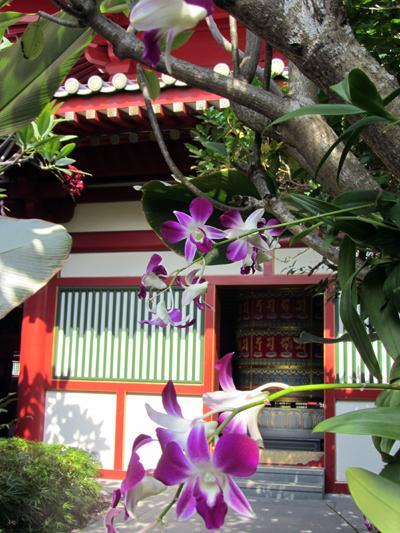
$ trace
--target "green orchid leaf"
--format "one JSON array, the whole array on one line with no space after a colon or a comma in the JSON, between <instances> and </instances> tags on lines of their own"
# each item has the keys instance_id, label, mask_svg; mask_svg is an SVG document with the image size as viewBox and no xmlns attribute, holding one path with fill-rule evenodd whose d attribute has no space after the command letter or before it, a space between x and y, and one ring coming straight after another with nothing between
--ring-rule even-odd
<instances>
[{"instance_id":1,"label":"green orchid leaf","mask_svg":"<svg viewBox=\"0 0 400 533\"><path fill-rule=\"evenodd\" d=\"M160 86L159 79L157 75L154 71L146 69L143 69L143 72L147 88L151 99L154 100L160 95Z\"/></svg>"},{"instance_id":2,"label":"green orchid leaf","mask_svg":"<svg viewBox=\"0 0 400 533\"><path fill-rule=\"evenodd\" d=\"M0 243L0 318L22 303L41 288L61 269L70 252L72 239L63 226L54 224L41 220L20 220L7 217L0 217L0 233L2 237Z\"/></svg>"},{"instance_id":3,"label":"green orchid leaf","mask_svg":"<svg viewBox=\"0 0 400 533\"><path fill-rule=\"evenodd\" d=\"M346 76L345 79L338 83L334 85L330 86L330 89L345 101L351 104L351 100L349 86L348 76Z\"/></svg>"},{"instance_id":4,"label":"green orchid leaf","mask_svg":"<svg viewBox=\"0 0 400 533\"><path fill-rule=\"evenodd\" d=\"M383 291L384 295L394 306L399 313L400 311L400 262L396 262L391 268L383 285Z\"/></svg>"},{"instance_id":5,"label":"green orchid leaf","mask_svg":"<svg viewBox=\"0 0 400 533\"><path fill-rule=\"evenodd\" d=\"M269 128L289 120L293 118L297 118L310 115L336 116L347 115L354 115L364 113L364 110L352 104L317 104L300 108L286 114L273 121L268 127Z\"/></svg>"},{"instance_id":6,"label":"green orchid leaf","mask_svg":"<svg viewBox=\"0 0 400 533\"><path fill-rule=\"evenodd\" d=\"M333 211L337 208L333 205L320 199L311 197L296 193L292 193L284 196L284 199L307 214L317 215Z\"/></svg>"},{"instance_id":7,"label":"green orchid leaf","mask_svg":"<svg viewBox=\"0 0 400 533\"><path fill-rule=\"evenodd\" d=\"M397 405L396 407L373 407L350 412L327 419L317 424L313 431L318 432L326 432L355 435L372 435L396 440L400 440L400 410Z\"/></svg>"},{"instance_id":8,"label":"green orchid leaf","mask_svg":"<svg viewBox=\"0 0 400 533\"><path fill-rule=\"evenodd\" d=\"M299 338L293 340L297 343L302 344L311 343L334 344L342 342L351 342L352 340L349 334L345 333L339 337L335 338L329 338L321 337L305 331L301 331ZM374 335L369 335L371 340L376 340L378 336Z\"/></svg>"},{"instance_id":9,"label":"green orchid leaf","mask_svg":"<svg viewBox=\"0 0 400 533\"><path fill-rule=\"evenodd\" d=\"M394 408L400 411L400 391L390 390L385 390L380 393L376 399L375 402L376 407L383 408ZM372 438L374 446L377 450L381 454L384 461L388 461L391 457L389 455L395 442L395 439L378 436L373 436Z\"/></svg>"},{"instance_id":10,"label":"green orchid leaf","mask_svg":"<svg viewBox=\"0 0 400 533\"><path fill-rule=\"evenodd\" d=\"M361 468L346 468L346 474L350 492L356 504L360 510L377 529L383 533L398 533L400 521L400 484L368 471Z\"/></svg>"},{"instance_id":11,"label":"green orchid leaf","mask_svg":"<svg viewBox=\"0 0 400 533\"><path fill-rule=\"evenodd\" d=\"M8 12L0 12L0 30L4 30L8 28L9 26L14 24L23 17L26 15L23 13L7 11Z\"/></svg>"},{"instance_id":12,"label":"green orchid leaf","mask_svg":"<svg viewBox=\"0 0 400 533\"><path fill-rule=\"evenodd\" d=\"M203 141L202 144L205 148L224 157L228 157L228 153L224 143L213 142L207 141Z\"/></svg>"},{"instance_id":13,"label":"green orchid leaf","mask_svg":"<svg viewBox=\"0 0 400 533\"><path fill-rule=\"evenodd\" d=\"M381 371L370 340L363 323L356 309L358 300L357 295L357 287L355 283L355 262L356 258L355 251L355 243L347 236L344 237L340 248L338 266L338 278L342 293L340 301L340 314L344 327L351 337L361 357L372 375L381 381Z\"/></svg>"},{"instance_id":14,"label":"green orchid leaf","mask_svg":"<svg viewBox=\"0 0 400 533\"><path fill-rule=\"evenodd\" d=\"M299 242L301 242L304 237L305 237L320 227L323 223L322 221L319 222L305 229L301 232L296 235L294 235L290 240L288 245L293 246Z\"/></svg>"},{"instance_id":15,"label":"green orchid leaf","mask_svg":"<svg viewBox=\"0 0 400 533\"><path fill-rule=\"evenodd\" d=\"M175 50L180 48L186 44L189 41L193 34L193 31L188 30L190 31L185 31L178 34L174 37L171 47L171 50ZM166 46L166 38L167 37L163 36L160 41L160 48L163 52L164 51Z\"/></svg>"},{"instance_id":16,"label":"green orchid leaf","mask_svg":"<svg viewBox=\"0 0 400 533\"><path fill-rule=\"evenodd\" d=\"M385 109L383 100L379 94L374 84L366 74L361 69L353 69L348 75L349 90L352 104L361 108L370 114L379 116L384 118L391 119L391 115Z\"/></svg>"},{"instance_id":17,"label":"green orchid leaf","mask_svg":"<svg viewBox=\"0 0 400 533\"><path fill-rule=\"evenodd\" d=\"M400 95L400 88L398 88L393 91L386 97L383 99L383 103L385 107L386 106L391 102L398 96Z\"/></svg>"},{"instance_id":18,"label":"green orchid leaf","mask_svg":"<svg viewBox=\"0 0 400 533\"><path fill-rule=\"evenodd\" d=\"M188 213L190 203L195 196L183 185L179 184L171 185L156 181L152 181L143 185L143 207L146 218L151 227L161 238L160 229L162 223L168 220L176 220L172 212L176 210ZM258 194L252 183L248 180L247 176L236 170L224 170L213 174L197 177L191 180L194 185L207 194L211 198L229 204L237 194L259 198ZM208 259L209 264L225 264L229 263L226 257L226 245L213 249ZM217 227L222 228L219 218L222 212L215 209L207 224ZM184 241L173 244L164 241L168 247L180 255L184 255Z\"/></svg>"},{"instance_id":19,"label":"green orchid leaf","mask_svg":"<svg viewBox=\"0 0 400 533\"><path fill-rule=\"evenodd\" d=\"M40 21L30 23L24 32L20 41L23 57L28 60L33 60L37 58L43 52L44 44L43 21L39 20Z\"/></svg>"},{"instance_id":20,"label":"green orchid leaf","mask_svg":"<svg viewBox=\"0 0 400 533\"><path fill-rule=\"evenodd\" d=\"M0 136L14 132L27 124L37 117L43 108L52 98L54 93L65 76L90 41L93 34L91 30L83 28L68 28L46 21L41 24L45 40L45 45L42 51L36 59L29 60L25 58L19 41L7 49L0 50ZM59 17L66 17L60 13Z\"/></svg>"},{"instance_id":21,"label":"green orchid leaf","mask_svg":"<svg viewBox=\"0 0 400 533\"><path fill-rule=\"evenodd\" d=\"M400 460L397 460L397 461L387 464L380 473L379 475L382 477L398 484L400 479Z\"/></svg>"},{"instance_id":22,"label":"green orchid leaf","mask_svg":"<svg viewBox=\"0 0 400 533\"><path fill-rule=\"evenodd\" d=\"M400 355L400 319L396 308L391 301L386 298L384 292L384 284L386 280L386 272L384 267L376 267L369 272L363 281L360 287L360 294L361 304L366 313L378 336L381 340L388 354L393 358L395 358Z\"/></svg>"}]
</instances>

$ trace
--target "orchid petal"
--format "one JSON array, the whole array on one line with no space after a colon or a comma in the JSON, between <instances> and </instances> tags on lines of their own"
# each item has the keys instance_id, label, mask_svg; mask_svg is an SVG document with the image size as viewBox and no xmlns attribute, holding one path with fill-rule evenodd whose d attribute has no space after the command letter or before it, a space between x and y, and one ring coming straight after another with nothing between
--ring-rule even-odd
<instances>
[{"instance_id":1,"label":"orchid petal","mask_svg":"<svg viewBox=\"0 0 400 533\"><path fill-rule=\"evenodd\" d=\"M245 435L231 433L223 435L216 445L213 457L213 462L215 467L227 474L242 477L247 477L252 475L256 470L259 459L259 450L256 442Z\"/></svg>"},{"instance_id":2,"label":"orchid petal","mask_svg":"<svg viewBox=\"0 0 400 533\"><path fill-rule=\"evenodd\" d=\"M270 235L273 236L278 236L282 233L283 229L284 228L275 228L273 229L269 229L267 230ZM280 221L274 218L272 218L268 220L267 219L266 226L272 226L280 224Z\"/></svg>"},{"instance_id":3,"label":"orchid petal","mask_svg":"<svg viewBox=\"0 0 400 533\"><path fill-rule=\"evenodd\" d=\"M181 211L173 211L173 213L176 217L179 223L186 228L188 228L193 222L193 220L191 216Z\"/></svg>"},{"instance_id":4,"label":"orchid petal","mask_svg":"<svg viewBox=\"0 0 400 533\"><path fill-rule=\"evenodd\" d=\"M161 236L167 241L171 243L175 243L187 238L188 234L187 228L179 223L175 221L166 221L161 225L160 230Z\"/></svg>"},{"instance_id":5,"label":"orchid petal","mask_svg":"<svg viewBox=\"0 0 400 533\"><path fill-rule=\"evenodd\" d=\"M229 433L234 433L247 435L247 415L241 413L237 415L231 420L230 420L223 430L224 434ZM231 415L231 411L230 411L219 414L221 415L218 418L218 423L220 424L227 418Z\"/></svg>"},{"instance_id":6,"label":"orchid petal","mask_svg":"<svg viewBox=\"0 0 400 533\"><path fill-rule=\"evenodd\" d=\"M202 240L194 240L192 235L190 238L195 245L198 250L203 254L206 254L212 250L213 246L213 242L204 234L204 236Z\"/></svg>"},{"instance_id":7,"label":"orchid petal","mask_svg":"<svg viewBox=\"0 0 400 533\"><path fill-rule=\"evenodd\" d=\"M233 480L227 477L226 482L223 491L224 499L228 506L235 511L240 514L249 517L255 517L252 509L244 494Z\"/></svg>"},{"instance_id":8,"label":"orchid petal","mask_svg":"<svg viewBox=\"0 0 400 533\"><path fill-rule=\"evenodd\" d=\"M232 359L235 352L230 352L225 355L221 358L215 363L215 367L219 372L219 379L220 387L225 391L236 390L235 384L234 384L232 376Z\"/></svg>"},{"instance_id":9,"label":"orchid petal","mask_svg":"<svg viewBox=\"0 0 400 533\"><path fill-rule=\"evenodd\" d=\"M247 425L249 434L251 438L257 441L263 441L263 439L259 429L258 422L258 416L260 411L261 411L263 407L262 405L246 410L247 421Z\"/></svg>"},{"instance_id":10,"label":"orchid petal","mask_svg":"<svg viewBox=\"0 0 400 533\"><path fill-rule=\"evenodd\" d=\"M104 518L104 524L107 533L118 533L114 526L114 518L121 513L122 509L118 509L114 508L110 507L112 508L109 508Z\"/></svg>"},{"instance_id":11,"label":"orchid petal","mask_svg":"<svg viewBox=\"0 0 400 533\"><path fill-rule=\"evenodd\" d=\"M206 292L208 288L208 282L205 282L199 283L195 283L187 287L184 291L182 297L182 305L184 306L188 305L196 298L203 296Z\"/></svg>"},{"instance_id":12,"label":"orchid petal","mask_svg":"<svg viewBox=\"0 0 400 533\"><path fill-rule=\"evenodd\" d=\"M175 442L169 442L167 445L159 461L155 470L154 475L158 480L169 486L172 485L178 484L186 480L192 474L192 468L185 456L180 446Z\"/></svg>"},{"instance_id":13,"label":"orchid petal","mask_svg":"<svg viewBox=\"0 0 400 533\"><path fill-rule=\"evenodd\" d=\"M139 456L134 452L131 458L126 475L125 479L121 482L121 493L123 497L125 494L142 480L145 474L145 470L142 464L140 463Z\"/></svg>"},{"instance_id":14,"label":"orchid petal","mask_svg":"<svg viewBox=\"0 0 400 533\"><path fill-rule=\"evenodd\" d=\"M177 400L177 396L174 384L170 379L163 389L162 394L162 400L165 411L169 414L183 418L181 408Z\"/></svg>"},{"instance_id":15,"label":"orchid petal","mask_svg":"<svg viewBox=\"0 0 400 533\"><path fill-rule=\"evenodd\" d=\"M214 5L213 0L185 0L186 4L190 4L205 8L207 12L208 16L212 14L213 13Z\"/></svg>"},{"instance_id":16,"label":"orchid petal","mask_svg":"<svg viewBox=\"0 0 400 533\"><path fill-rule=\"evenodd\" d=\"M224 227L229 228L239 228L243 226L243 220L239 211L235 210L230 210L220 215L220 220Z\"/></svg>"},{"instance_id":17,"label":"orchid petal","mask_svg":"<svg viewBox=\"0 0 400 533\"><path fill-rule=\"evenodd\" d=\"M156 430L157 438L160 444L162 451L164 451L166 447L167 444L172 441L176 441L180 443L173 432L161 427L157 427Z\"/></svg>"},{"instance_id":18,"label":"orchid petal","mask_svg":"<svg viewBox=\"0 0 400 533\"><path fill-rule=\"evenodd\" d=\"M193 495L193 491L195 483L195 480L189 480L184 484L183 488L176 505L176 513L179 520L185 521L191 518L196 511L196 501Z\"/></svg>"},{"instance_id":19,"label":"orchid petal","mask_svg":"<svg viewBox=\"0 0 400 533\"><path fill-rule=\"evenodd\" d=\"M189 457L192 462L197 464L208 463L210 462L210 454L206 437L205 428L204 423L199 423L192 428L189 435L187 442L187 453Z\"/></svg>"},{"instance_id":20,"label":"orchid petal","mask_svg":"<svg viewBox=\"0 0 400 533\"><path fill-rule=\"evenodd\" d=\"M182 8L182 0L168 0L168 3L163 0L142 0L133 7L130 16L130 20L132 27L139 31L147 31L156 28L168 29L176 25L177 17Z\"/></svg>"},{"instance_id":21,"label":"orchid petal","mask_svg":"<svg viewBox=\"0 0 400 533\"><path fill-rule=\"evenodd\" d=\"M112 502L111 504L112 508L116 508L121 498L121 491L118 487L118 489L115 489L112 494Z\"/></svg>"},{"instance_id":22,"label":"orchid petal","mask_svg":"<svg viewBox=\"0 0 400 533\"><path fill-rule=\"evenodd\" d=\"M248 242L244 239L239 239L232 242L228 245L227 250L227 257L230 261L235 262L243 259L247 256L248 248Z\"/></svg>"},{"instance_id":23,"label":"orchid petal","mask_svg":"<svg viewBox=\"0 0 400 533\"><path fill-rule=\"evenodd\" d=\"M207 236L211 239L222 239L226 238L226 234L224 230L219 229L209 225L204 225L203 228Z\"/></svg>"},{"instance_id":24,"label":"orchid petal","mask_svg":"<svg viewBox=\"0 0 400 533\"><path fill-rule=\"evenodd\" d=\"M143 57L142 55L144 61L149 63L151 66L155 66L159 63L161 52L159 44L161 37L161 35L158 29L152 29L152 30L144 32L143 36L144 50Z\"/></svg>"},{"instance_id":25,"label":"orchid petal","mask_svg":"<svg viewBox=\"0 0 400 533\"><path fill-rule=\"evenodd\" d=\"M182 320L182 312L180 309L176 308L169 310L168 313L169 320L173 323L181 322Z\"/></svg>"},{"instance_id":26,"label":"orchid petal","mask_svg":"<svg viewBox=\"0 0 400 533\"><path fill-rule=\"evenodd\" d=\"M148 497L158 495L166 489L166 486L158 480L151 476L146 475L141 482L130 490L126 495L124 503L125 505L125 510L129 518L134 518L137 505L139 501L144 499Z\"/></svg>"},{"instance_id":27,"label":"orchid petal","mask_svg":"<svg viewBox=\"0 0 400 533\"><path fill-rule=\"evenodd\" d=\"M211 215L213 211L213 207L210 201L205 198L198 197L193 200L190 204L189 209L194 221L198 224L204 224L208 219Z\"/></svg>"},{"instance_id":28,"label":"orchid petal","mask_svg":"<svg viewBox=\"0 0 400 533\"><path fill-rule=\"evenodd\" d=\"M143 275L141 282L142 286L146 288L150 288L158 290L162 290L166 288L167 286L165 282L158 277L155 273L151 272L148 272Z\"/></svg>"},{"instance_id":29,"label":"orchid petal","mask_svg":"<svg viewBox=\"0 0 400 533\"><path fill-rule=\"evenodd\" d=\"M196 322L196 319L194 318L190 320L183 324L175 324L174 323L175 327L182 329L190 327Z\"/></svg>"},{"instance_id":30,"label":"orchid petal","mask_svg":"<svg viewBox=\"0 0 400 533\"><path fill-rule=\"evenodd\" d=\"M207 529L219 529L224 523L225 517L228 509L226 504L224 501L222 492L221 490L217 497L215 503L211 508L208 504L206 498L198 498L196 505L197 512L201 515L205 523Z\"/></svg>"},{"instance_id":31,"label":"orchid petal","mask_svg":"<svg viewBox=\"0 0 400 533\"><path fill-rule=\"evenodd\" d=\"M190 263L192 262L195 256L197 249L196 245L192 242L190 238L189 237L186 241L185 246L185 256L186 260Z\"/></svg>"},{"instance_id":32,"label":"orchid petal","mask_svg":"<svg viewBox=\"0 0 400 533\"><path fill-rule=\"evenodd\" d=\"M147 272L153 272L154 268L155 268L160 265L162 261L162 257L159 254L155 253L154 252L151 257L147 266L146 271Z\"/></svg>"},{"instance_id":33,"label":"orchid petal","mask_svg":"<svg viewBox=\"0 0 400 533\"><path fill-rule=\"evenodd\" d=\"M170 431L175 432L186 432L191 422L180 417L165 413L161 413L153 409L150 405L146 403L145 406L148 415L150 419L158 425L164 427Z\"/></svg>"},{"instance_id":34,"label":"orchid petal","mask_svg":"<svg viewBox=\"0 0 400 533\"><path fill-rule=\"evenodd\" d=\"M234 389L226 391L216 391L203 394L203 400L209 408L214 409L223 409L234 408L242 405L245 403L245 399L248 393L247 391L242 391Z\"/></svg>"},{"instance_id":35,"label":"orchid petal","mask_svg":"<svg viewBox=\"0 0 400 533\"><path fill-rule=\"evenodd\" d=\"M264 208L260 208L251 213L247 218L245 223L245 227L248 229L257 228L257 224L259 220L263 217L264 212Z\"/></svg>"}]
</instances>

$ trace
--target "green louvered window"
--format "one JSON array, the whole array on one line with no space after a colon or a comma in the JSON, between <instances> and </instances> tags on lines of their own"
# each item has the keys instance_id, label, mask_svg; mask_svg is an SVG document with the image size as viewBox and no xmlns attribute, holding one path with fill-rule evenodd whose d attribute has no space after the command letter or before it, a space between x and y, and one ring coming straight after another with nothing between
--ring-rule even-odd
<instances>
[{"instance_id":1,"label":"green louvered window","mask_svg":"<svg viewBox=\"0 0 400 533\"><path fill-rule=\"evenodd\" d=\"M365 383L369 383L378 382L371 375L368 369L362 360L355 346L352 342L342 342L335 345L336 382L341 383L354 383L358 382ZM383 382L388 382L390 371L393 362L392 358L388 355L381 341L375 341L371 344L378 359L382 374ZM340 303L336 302L336 336L342 335L344 331L342 323L338 311Z\"/></svg>"},{"instance_id":2,"label":"green louvered window","mask_svg":"<svg viewBox=\"0 0 400 533\"><path fill-rule=\"evenodd\" d=\"M77 287L72 288L60 288L58 293L53 365L53 377L64 379L106 381L124 381L161 382L171 379L178 383L203 383L203 359L204 315L192 305L185 308L187 317L196 316L196 323L188 328L161 328L139 324L139 320L150 318L150 314L145 303L138 298L138 289L125 287ZM173 290L174 306L179 307L182 295L181 290Z\"/></svg>"}]
</instances>

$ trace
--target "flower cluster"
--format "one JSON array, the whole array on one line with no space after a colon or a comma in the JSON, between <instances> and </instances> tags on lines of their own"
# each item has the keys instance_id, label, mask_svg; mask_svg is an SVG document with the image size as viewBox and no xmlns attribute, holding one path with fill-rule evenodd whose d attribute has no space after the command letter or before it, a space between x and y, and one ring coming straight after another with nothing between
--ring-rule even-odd
<instances>
[{"instance_id":1,"label":"flower cluster","mask_svg":"<svg viewBox=\"0 0 400 533\"><path fill-rule=\"evenodd\" d=\"M205 422L203 418L189 420L183 417L173 382L168 382L162 393L162 399L165 412L159 412L146 405L149 418L158 425L156 432L162 453L154 472L146 472L137 453L139 448L154 440L146 435L141 435L135 439L126 475L119 489L114 491L112 504L105 517L105 525L108 533L116 533L114 522L115 517L124 510L124 519L134 518L137 505L141 499L159 494L168 486L179 485L179 495L176 502L176 514L178 519L182 521L188 520L197 512L203 519L207 529L213 530L218 529L223 525L228 507L240 514L249 517L253 516L251 506L233 478L250 476L255 473L259 459L259 451L257 443L254 439L247 436L247 424L229 424L220 437L216 437L217 422ZM228 354L219 362L220 382L224 390L220 392L218 398L213 398L211 393L204 396L206 404L219 402L223 406L232 401L233 396L245 393L236 390L233 384L230 366L232 354ZM210 448L210 442L216 441L214 449Z\"/></svg>"},{"instance_id":2,"label":"flower cluster","mask_svg":"<svg viewBox=\"0 0 400 533\"><path fill-rule=\"evenodd\" d=\"M207 529L214 530L223 526L228 507L247 518L253 516L251 506L233 478L238 477L249 477L255 473L259 459L259 442L261 438L257 426L258 412L267 401L268 390L288 387L281 383L267 383L252 391L237 391L233 381L231 364L233 353L228 353L215 364L218 370L221 390L204 394L203 398L206 405L214 410L207 414L220 413L219 422L206 422L203 417L191 420L184 418L177 397L174 385L170 380L162 391L162 401L165 412L159 412L146 404L147 415L157 425L156 434L162 453L154 472L145 471L137 452L140 447L154 441L150 436L140 435L135 439L125 479L113 495L112 504L105 518L106 533L117 533L114 524L115 517L123 510L125 519L134 518L137 505L140 500L160 494L166 487L177 485L176 514L180 521L188 520L197 512L203 519ZM236 407L245 407L229 423L223 422L230 412ZM157 521L142 530L156 525ZM218 423L226 425L218 428ZM214 442L214 449L209 445Z\"/></svg>"},{"instance_id":3,"label":"flower cluster","mask_svg":"<svg viewBox=\"0 0 400 533\"><path fill-rule=\"evenodd\" d=\"M80 196L81 193L85 186L83 179L84 174L80 171L73 165L68 165L69 173L65 172L63 176L64 182L63 184L65 189L73 196Z\"/></svg>"},{"instance_id":4,"label":"flower cluster","mask_svg":"<svg viewBox=\"0 0 400 533\"><path fill-rule=\"evenodd\" d=\"M264 220L264 209L259 209L251 213L245 221L237 210L229 210L220 216L219 220L224 230L207 224L213 213L212 203L205 198L196 198L189 204L189 214L182 211L172 211L177 219L165 221L160 228L161 235L166 242L174 244L184 241L184 253L186 261L190 264L207 255L219 240L227 244L226 255L228 260L234 262L241 261L241 274L248 274L262 270L262 263L270 259L268 251L279 245L276 239L282 232L277 228L268 228L280 223L275 219ZM184 320L182 310L166 304L163 298L157 302L157 294L168 290L168 273L159 254L153 254L142 278L139 294L139 298L149 297L152 318L141 322L160 327L174 326L182 328L191 326L194 322L194 318ZM185 276L178 276L172 279L183 289L182 306L188 306L193 302L197 308L203 310L206 305L204 299L209 284L203 276L204 264L203 260L203 269L194 269ZM196 254L200 256L196 260Z\"/></svg>"}]
</instances>

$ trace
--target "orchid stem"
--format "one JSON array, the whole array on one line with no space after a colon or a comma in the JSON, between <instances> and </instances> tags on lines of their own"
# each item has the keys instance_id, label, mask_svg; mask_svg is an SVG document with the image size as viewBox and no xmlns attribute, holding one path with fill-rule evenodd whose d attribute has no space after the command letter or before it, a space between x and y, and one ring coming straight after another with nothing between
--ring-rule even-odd
<instances>
[{"instance_id":1,"label":"orchid stem","mask_svg":"<svg viewBox=\"0 0 400 533\"><path fill-rule=\"evenodd\" d=\"M267 394L263 400L259 400L234 409L231 413L216 429L212 436L214 439L220 435L223 430L236 415L248 409L255 407L264 405L287 395L299 392L312 391L347 389L357 389L361 390L368 389L396 390L400 391L400 386L392 384L384 384L380 383L374 384L368 384L364 383L360 384L348 383L343 384L319 384L295 386L290 387L271 394Z\"/></svg>"},{"instance_id":2,"label":"orchid stem","mask_svg":"<svg viewBox=\"0 0 400 533\"><path fill-rule=\"evenodd\" d=\"M177 490L173 498L169 503L163 510L158 517L157 520L158 523L162 524L164 518L173 506L177 501L179 497L183 487L183 483L179 485Z\"/></svg>"}]
</instances>

